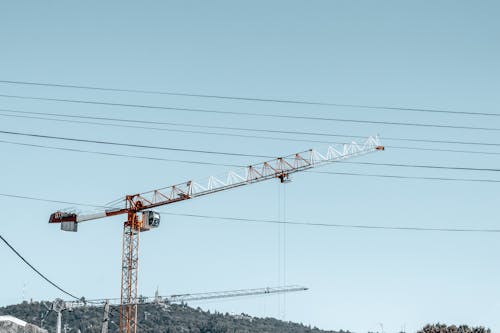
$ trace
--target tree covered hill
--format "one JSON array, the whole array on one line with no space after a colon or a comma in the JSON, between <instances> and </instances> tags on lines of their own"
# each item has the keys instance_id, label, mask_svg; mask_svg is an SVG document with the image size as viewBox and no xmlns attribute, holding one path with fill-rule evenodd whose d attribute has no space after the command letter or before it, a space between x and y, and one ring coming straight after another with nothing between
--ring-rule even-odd
<instances>
[{"instance_id":1,"label":"tree covered hill","mask_svg":"<svg viewBox=\"0 0 500 333\"><path fill-rule=\"evenodd\" d=\"M282 321L272 318L256 318L244 314L238 315L215 313L192 308L186 305L180 305L172 304L168 306L157 304L141 304L139 308L138 320L140 333L179 333L183 332L204 333L230 333L234 332L243 333L262 333L269 332L278 333L282 332L293 333L348 333L348 331L325 331L296 323ZM69 332L75 332L79 330L83 333L100 333L103 316L103 307L88 306L64 312L62 323L67 325ZM24 302L21 304L8 306L0 308L0 315L11 315L54 332L56 323L56 314L52 312L43 319L48 309L40 302ZM119 313L117 307L112 307L110 312L109 327L109 333L118 332Z\"/></svg>"},{"instance_id":2,"label":"tree covered hill","mask_svg":"<svg viewBox=\"0 0 500 333\"><path fill-rule=\"evenodd\" d=\"M440 324L431 325L427 325L416 333L491 333L490 329L483 327L470 327L466 325L459 325L461 326Z\"/></svg>"},{"instance_id":3,"label":"tree covered hill","mask_svg":"<svg viewBox=\"0 0 500 333\"><path fill-rule=\"evenodd\" d=\"M258 318L243 314L239 315L216 313L193 308L184 304L180 305L172 304L167 306L159 304L140 304L138 318L140 333L185 333L189 332L198 333L286 333L349 333L349 331L326 331L296 323L282 321L272 318ZM0 315L11 315L27 322L44 328L51 332L55 332L56 320L56 314L52 312L46 316L47 309L42 302L24 302L20 304L0 307ZM75 333L79 330L83 333L100 333L103 317L103 308L98 306L87 306L63 312L63 325L67 325L68 333ZM472 327L464 325L459 326L440 324L427 325L416 333L492 333L489 329L482 327ZM119 311L118 307L111 307L108 325L110 333L118 333ZM45 302L46 306L51 303Z\"/></svg>"}]
</instances>

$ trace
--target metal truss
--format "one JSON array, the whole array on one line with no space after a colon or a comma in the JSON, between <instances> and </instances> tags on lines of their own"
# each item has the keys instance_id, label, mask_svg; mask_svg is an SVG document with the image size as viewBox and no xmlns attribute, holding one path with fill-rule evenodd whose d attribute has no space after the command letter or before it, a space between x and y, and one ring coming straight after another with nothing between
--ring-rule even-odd
<instances>
[{"instance_id":1,"label":"metal truss","mask_svg":"<svg viewBox=\"0 0 500 333\"><path fill-rule=\"evenodd\" d=\"M167 296L162 296L156 295L152 297L146 297L142 296L138 298L138 304L162 303L163 304L175 304L193 301L198 301L215 299L219 299L248 296L280 294L285 293L307 291L309 288L298 285L289 285L291 286L267 287L263 288L245 289L199 293L174 294ZM73 307L80 307L82 306L104 304L107 302L111 305L121 305L121 298L112 298L110 299L97 299L91 300L69 301L65 304L69 304Z\"/></svg>"},{"instance_id":2,"label":"metal truss","mask_svg":"<svg viewBox=\"0 0 500 333\"><path fill-rule=\"evenodd\" d=\"M378 150L385 150L380 144L378 136L371 136L362 145L355 142L349 144L345 144L339 148L332 146L328 147L327 151L323 154L313 149L283 157L231 171L219 177L211 176L204 180L199 182L189 181L175 185L143 193L128 197L127 199L140 204L142 210L148 209L225 190L271 179L276 178L283 182L287 181L290 174L309 169L319 166L366 154Z\"/></svg>"}]
</instances>

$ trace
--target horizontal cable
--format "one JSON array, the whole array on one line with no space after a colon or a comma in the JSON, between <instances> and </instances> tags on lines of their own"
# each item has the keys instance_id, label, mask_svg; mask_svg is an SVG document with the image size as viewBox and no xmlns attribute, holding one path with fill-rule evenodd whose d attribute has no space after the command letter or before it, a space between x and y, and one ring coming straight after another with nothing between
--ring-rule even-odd
<instances>
[{"instance_id":1,"label":"horizontal cable","mask_svg":"<svg viewBox=\"0 0 500 333\"><path fill-rule=\"evenodd\" d=\"M73 138L27 133L0 130L0 134L4 134L20 136L34 137L67 141L109 145L131 147L174 151L185 152L209 154L235 156L249 157L268 158L276 158L270 156L262 155L238 153L224 152L179 148L155 146L143 145L124 143L105 141L83 139ZM407 150L428 151L475 154L490 155L500 155L500 152L477 151L467 150L446 149L400 146L385 146L386 148L390 148Z\"/></svg>"},{"instance_id":2,"label":"horizontal cable","mask_svg":"<svg viewBox=\"0 0 500 333\"><path fill-rule=\"evenodd\" d=\"M85 121L62 119L50 118L34 116L15 115L0 113L0 117L10 117L41 120L69 123L85 124L94 125L114 127L125 128L143 129L169 132L184 133L208 135L238 137L254 139L262 139L284 141L289 141L319 143L332 143L343 144L344 142L321 141L317 140L313 140L290 138L271 137L267 136L250 135L230 133L222 133L202 131L179 129L163 128L148 126L127 125L121 124L102 123L102 122ZM181 126L190 126L183 124L170 124L168 125ZM0 109L1 112L5 109ZM89 116L84 118L90 118Z\"/></svg>"},{"instance_id":3,"label":"horizontal cable","mask_svg":"<svg viewBox=\"0 0 500 333\"><path fill-rule=\"evenodd\" d=\"M122 157L158 161L193 164L232 167L244 167L244 165L211 162L188 160L171 159L165 158L126 154L114 153L81 149L68 148L18 142L4 140L0 140L0 143L47 149L81 153L85 153L101 155L105 156ZM429 165L404 164L390 163L363 162L343 161L338 161L334 163L352 164L376 166L402 167L407 168L443 169L448 170L470 171L487 172L498 172L500 169L494 168L457 167L455 166Z\"/></svg>"},{"instance_id":4,"label":"horizontal cable","mask_svg":"<svg viewBox=\"0 0 500 333\"><path fill-rule=\"evenodd\" d=\"M115 207L106 206L91 204L80 203L65 201L48 199L35 197L10 194L4 193L0 193L0 196L18 199L37 201L43 202L54 203L67 204L77 206L82 206L98 208L113 208Z\"/></svg>"},{"instance_id":5,"label":"horizontal cable","mask_svg":"<svg viewBox=\"0 0 500 333\"><path fill-rule=\"evenodd\" d=\"M338 163L347 164L367 165L374 166L386 166L393 167L414 168L437 169L453 170L468 171L480 171L495 172L499 172L500 169L496 168L485 168L463 167L450 166L432 165L410 164L388 163L364 162L341 161Z\"/></svg>"},{"instance_id":6,"label":"horizontal cable","mask_svg":"<svg viewBox=\"0 0 500 333\"><path fill-rule=\"evenodd\" d=\"M325 227L345 228L366 229L396 230L419 231L436 231L459 232L500 232L500 229L487 229L483 228L479 229L471 228L431 228L413 227L391 226L356 225L344 224L334 224L310 222L294 221L285 221L265 219L254 219L235 217L229 217L215 216L191 214L187 214L164 212L158 212L167 215L211 219L245 222L247 222L281 224L306 226ZM64 201L40 198L36 198L18 195L10 195L4 194L3 195L15 198L51 202L64 202ZM104 206L96 205L92 206L96 208L101 208ZM74 205L90 206L85 204L76 204Z\"/></svg>"},{"instance_id":7,"label":"horizontal cable","mask_svg":"<svg viewBox=\"0 0 500 333\"><path fill-rule=\"evenodd\" d=\"M199 218L200 219L213 219L217 220L241 222L258 223L307 226L318 227L341 228L357 229L386 230L415 231L427 231L450 232L469 232L492 233L499 233L500 229L490 229L460 228L437 228L415 227L392 226L370 225L335 224L310 222L294 221L286 221L262 219L254 219L235 217L212 216L206 215L159 212L161 214L176 216Z\"/></svg>"},{"instance_id":8,"label":"horizontal cable","mask_svg":"<svg viewBox=\"0 0 500 333\"><path fill-rule=\"evenodd\" d=\"M443 128L451 129L472 130L495 131L500 131L500 128L463 126L438 124L401 122L366 120L336 118L299 116L276 114L271 114L244 112L225 111L205 109L176 107L152 105L138 104L117 103L98 101L54 98L27 96L0 94L0 97L21 99L26 100L38 100L54 102L74 103L92 105L98 105L118 107L137 108L161 110L175 110L187 112L207 113L244 116L250 116L285 119L310 120L340 122L369 124L422 127Z\"/></svg>"},{"instance_id":9,"label":"horizontal cable","mask_svg":"<svg viewBox=\"0 0 500 333\"><path fill-rule=\"evenodd\" d=\"M500 183L500 180L486 179L481 179L459 178L435 177L410 176L391 175L383 174L369 174L346 172L340 172L318 171L307 171L305 172L312 173L320 174L339 175L357 176L372 177L386 178L405 179L425 180L446 181L474 182L496 183Z\"/></svg>"},{"instance_id":10,"label":"horizontal cable","mask_svg":"<svg viewBox=\"0 0 500 333\"><path fill-rule=\"evenodd\" d=\"M461 153L471 154L490 155L500 155L500 152L479 151L465 150L452 149L430 148L419 147L399 146L394 146L390 145L392 146L385 146L386 148L399 149L406 150L427 151L440 152Z\"/></svg>"},{"instance_id":11,"label":"horizontal cable","mask_svg":"<svg viewBox=\"0 0 500 333\"><path fill-rule=\"evenodd\" d=\"M10 114L0 113L0 116L32 119L72 123L98 125L116 127L132 128L163 131L202 134L209 135L229 136L286 141L293 141L317 143L332 143L331 141L289 138L285 138L227 133L185 130L174 129L149 126L126 125L96 122L71 120L22 115L22 114L41 115L71 118L118 122L123 123L150 124L157 125L180 126L184 127L201 128L224 130L268 133L279 134L304 135L312 136L344 138L364 138L364 136L323 133L298 131L291 131L268 129L249 128L220 126L203 125L187 123L150 121L109 117L100 117L69 114L24 111L8 109L0 109L2 111L16 114ZM465 141L424 139L411 138L384 137L384 140L431 143L458 144L469 145L500 146L500 143L475 142Z\"/></svg>"},{"instance_id":12,"label":"horizontal cable","mask_svg":"<svg viewBox=\"0 0 500 333\"><path fill-rule=\"evenodd\" d=\"M12 135L34 137L48 139L62 140L65 141L80 142L98 144L129 147L138 148L143 148L161 150L184 152L197 153L208 154L221 155L236 156L247 157L270 158L274 158L270 156L249 154L238 153L222 152L215 151L199 150L179 148L156 146L143 145L122 143L106 141L92 140L72 138L29 133L25 133L9 131L0 131L1 134L5 134Z\"/></svg>"},{"instance_id":13,"label":"horizontal cable","mask_svg":"<svg viewBox=\"0 0 500 333\"><path fill-rule=\"evenodd\" d=\"M138 155L125 154L105 152L80 149L60 147L50 146L46 145L34 144L11 141L4 140L0 140L0 143L3 143L30 147L73 152L94 154L106 156L123 157L129 158L149 160L157 161L172 162L192 164L209 165L221 166L234 167L240 167L243 165L216 163L201 161L182 160L176 159L169 159L165 158L153 157Z\"/></svg>"},{"instance_id":14,"label":"horizontal cable","mask_svg":"<svg viewBox=\"0 0 500 333\"><path fill-rule=\"evenodd\" d=\"M43 82L16 81L12 80L0 80L0 83L9 84L24 85L80 89L100 91L151 94L162 95L191 97L217 99L243 101L280 103L291 104L307 105L343 107L366 109L392 110L414 112L440 113L464 115L485 116L500 116L500 114L495 113L458 111L442 109L428 108L421 108L394 106L366 105L367 104L349 104L301 100L287 99L265 98L248 97L192 93L136 89L126 89L81 85L60 84Z\"/></svg>"}]
</instances>

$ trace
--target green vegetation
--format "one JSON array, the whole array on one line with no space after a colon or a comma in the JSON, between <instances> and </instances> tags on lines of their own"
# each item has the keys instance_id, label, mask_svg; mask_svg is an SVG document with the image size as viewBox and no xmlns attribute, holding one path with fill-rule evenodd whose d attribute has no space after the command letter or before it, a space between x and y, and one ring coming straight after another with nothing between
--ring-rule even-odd
<instances>
[{"instance_id":1,"label":"green vegetation","mask_svg":"<svg viewBox=\"0 0 500 333\"><path fill-rule=\"evenodd\" d=\"M300 324L282 321L272 318L256 318L245 314L237 315L224 314L216 312L203 311L199 308L195 309L184 304L180 305L173 304L168 306L156 304L140 304L138 317L140 333L183 333L187 332L198 333L281 333L349 333L349 331L325 331ZM55 332L56 318L55 313L50 313L45 317L47 309L42 302L24 302L21 304L8 306L0 308L0 315L11 315L30 323L44 328L51 332ZM63 323L75 333L79 330L83 333L100 333L104 308L96 306L87 306L63 313ZM466 325L458 326L441 324L427 325L416 333L491 333L491 330L483 327L470 327ZM118 307L112 307L110 312L109 325L109 333L118 333L119 311Z\"/></svg>"},{"instance_id":2,"label":"green vegetation","mask_svg":"<svg viewBox=\"0 0 500 333\"><path fill-rule=\"evenodd\" d=\"M416 333L491 333L491 330L483 327L470 327L466 325L462 325L458 326L452 325L448 326L444 324L436 324L432 325L427 325Z\"/></svg>"},{"instance_id":3,"label":"green vegetation","mask_svg":"<svg viewBox=\"0 0 500 333\"><path fill-rule=\"evenodd\" d=\"M282 321L272 318L256 318L245 314L237 315L224 314L216 312L212 313L183 305L172 305L166 306L154 304L141 304L139 308L139 333L179 333L183 332L202 333L257 333L270 332L277 333L281 332L294 333L350 333L346 331L337 332L321 330L300 324ZM40 302L24 302L21 304L8 306L0 308L0 315L11 315L54 332L56 323L56 313L50 313L42 323L42 319L47 311L46 307ZM79 328L82 333L100 333L103 311L102 307L88 306L63 313L63 325L67 324L71 331L76 333ZM114 333L118 331L118 308L113 307L110 312L109 332Z\"/></svg>"}]
</instances>

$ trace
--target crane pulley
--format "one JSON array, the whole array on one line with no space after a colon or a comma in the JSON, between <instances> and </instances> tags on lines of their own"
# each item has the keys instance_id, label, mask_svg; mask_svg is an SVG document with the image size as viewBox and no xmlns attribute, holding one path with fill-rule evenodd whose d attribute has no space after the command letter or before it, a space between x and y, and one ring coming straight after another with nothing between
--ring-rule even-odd
<instances>
[{"instance_id":1,"label":"crane pulley","mask_svg":"<svg viewBox=\"0 0 500 333\"><path fill-rule=\"evenodd\" d=\"M160 215L152 210L157 207L227 190L272 179L278 179L283 183L288 181L291 174L327 164L355 157L376 151L380 151L386 149L380 144L378 136L371 136L362 144L353 143L343 145L341 149L330 146L325 154L321 154L313 149L242 168L234 171L230 171L223 177L216 177L212 176L201 182L190 181L138 194L129 195L125 196L125 207L119 208L112 207L97 213L87 214L80 214L73 212L57 211L50 216L49 223L60 223L62 231L77 231L79 223L111 216L127 214L127 219L124 223L122 258L122 273L120 309L120 333L137 333L137 322L138 282L137 284L139 258L138 254L140 237L139 233L158 227L160 222Z\"/></svg>"}]
</instances>

